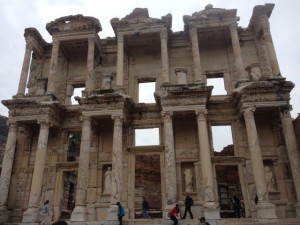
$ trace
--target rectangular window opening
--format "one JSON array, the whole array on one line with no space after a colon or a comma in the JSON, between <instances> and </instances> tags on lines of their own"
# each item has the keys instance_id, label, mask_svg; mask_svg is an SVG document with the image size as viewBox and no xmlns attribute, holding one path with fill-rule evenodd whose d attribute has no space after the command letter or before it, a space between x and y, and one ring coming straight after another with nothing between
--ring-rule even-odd
<instances>
[{"instance_id":1,"label":"rectangular window opening","mask_svg":"<svg viewBox=\"0 0 300 225\"><path fill-rule=\"evenodd\" d=\"M76 96L82 97L82 91L86 89L83 87L75 87L73 93L72 97L71 98L72 105L78 105L78 103L75 99Z\"/></svg>"},{"instance_id":2,"label":"rectangular window opening","mask_svg":"<svg viewBox=\"0 0 300 225\"><path fill-rule=\"evenodd\" d=\"M212 138L214 154L216 156L234 156L234 148L233 143L231 126L229 125L214 125L210 128L212 128Z\"/></svg>"},{"instance_id":3,"label":"rectangular window opening","mask_svg":"<svg viewBox=\"0 0 300 225\"><path fill-rule=\"evenodd\" d=\"M224 79L223 74L219 74L213 75L209 74L211 75L207 75L207 86L212 86L214 87L212 91L212 95L227 95L227 91L225 90Z\"/></svg>"},{"instance_id":4,"label":"rectangular window opening","mask_svg":"<svg viewBox=\"0 0 300 225\"><path fill-rule=\"evenodd\" d=\"M155 103L154 93L155 91L155 81L151 82L139 82L139 84L138 91L139 89L138 98L138 102L141 103Z\"/></svg>"},{"instance_id":5,"label":"rectangular window opening","mask_svg":"<svg viewBox=\"0 0 300 225\"><path fill-rule=\"evenodd\" d=\"M135 146L142 146L155 145L159 145L159 128L149 128L147 129L135 129Z\"/></svg>"}]
</instances>

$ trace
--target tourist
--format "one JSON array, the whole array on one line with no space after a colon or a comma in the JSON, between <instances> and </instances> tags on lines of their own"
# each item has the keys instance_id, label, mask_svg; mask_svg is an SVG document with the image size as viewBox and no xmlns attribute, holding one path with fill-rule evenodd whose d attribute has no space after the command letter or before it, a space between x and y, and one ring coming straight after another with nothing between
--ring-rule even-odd
<instances>
[{"instance_id":1,"label":"tourist","mask_svg":"<svg viewBox=\"0 0 300 225\"><path fill-rule=\"evenodd\" d=\"M193 215L191 211L191 205L192 207L194 203L193 202L192 196L191 198L188 193L187 195L186 193L185 204L185 209L184 214L182 218L183 219L187 218L186 217L187 212L189 212L191 220L192 218L193 220Z\"/></svg>"},{"instance_id":2,"label":"tourist","mask_svg":"<svg viewBox=\"0 0 300 225\"><path fill-rule=\"evenodd\" d=\"M40 217L39 222L40 220L40 225L44 225L46 221L47 216L49 216L49 200L46 200L44 203L42 208L40 212Z\"/></svg>"},{"instance_id":3,"label":"tourist","mask_svg":"<svg viewBox=\"0 0 300 225\"><path fill-rule=\"evenodd\" d=\"M122 220L122 219L125 214L124 208L123 207L120 202L117 202L118 210L118 214L117 214L119 222L119 225L123 225Z\"/></svg>"},{"instance_id":4,"label":"tourist","mask_svg":"<svg viewBox=\"0 0 300 225\"><path fill-rule=\"evenodd\" d=\"M172 225L176 225L178 224L178 220L177 217L179 213L179 208L177 203L174 208L171 209L170 214L170 219L174 221L174 224Z\"/></svg>"},{"instance_id":5,"label":"tourist","mask_svg":"<svg viewBox=\"0 0 300 225\"><path fill-rule=\"evenodd\" d=\"M149 218L149 213L148 212L150 208L149 204L145 197L144 196L142 205L143 209L143 218Z\"/></svg>"},{"instance_id":6,"label":"tourist","mask_svg":"<svg viewBox=\"0 0 300 225\"><path fill-rule=\"evenodd\" d=\"M208 222L207 223L205 217L202 217L199 219L201 224L204 225L210 225Z\"/></svg>"},{"instance_id":7,"label":"tourist","mask_svg":"<svg viewBox=\"0 0 300 225\"><path fill-rule=\"evenodd\" d=\"M232 197L233 208L234 210L234 214L236 218L240 218L241 202L238 196L234 195Z\"/></svg>"}]
</instances>

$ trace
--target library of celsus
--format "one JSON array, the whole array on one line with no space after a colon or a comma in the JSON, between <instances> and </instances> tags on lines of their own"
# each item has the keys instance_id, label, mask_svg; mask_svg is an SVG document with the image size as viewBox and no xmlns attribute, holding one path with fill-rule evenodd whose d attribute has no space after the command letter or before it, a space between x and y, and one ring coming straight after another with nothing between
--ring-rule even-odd
<instances>
[{"instance_id":1,"label":"library of celsus","mask_svg":"<svg viewBox=\"0 0 300 225\"><path fill-rule=\"evenodd\" d=\"M25 53L18 88L12 99L1 101L9 110L9 130L1 172L0 189L0 224L38 225L40 210L45 201L49 200L49 210L48 225L60 219L78 225L109 225L118 224L116 203L120 202L125 210L124 224L129 225L144 224L142 202L145 197L150 205L148 224L173 224L166 214L178 203L182 215L184 211L186 194L191 196L194 202L192 209L194 219L179 220L179 224L199 224L198 218L203 217L213 225L230 224L231 219L236 224L263 224L267 221L276 224L300 224L300 170L299 133L295 132L291 116L290 93L295 85L280 72L270 29L269 19L275 4L254 6L248 27L238 27L239 16L236 9L222 9L207 5L204 9L183 17L184 28L179 32L172 32L172 15L168 14L158 18L150 18L147 8L137 8L120 18L110 19L115 37L100 38L102 27L98 18L81 15L72 15L59 18L46 24L46 29L52 37L52 43L46 42L36 28L25 28ZM241 219L235 217L231 196L238 196L241 202ZM230 137L224 146L217 145L226 136Z\"/></svg>"}]
</instances>

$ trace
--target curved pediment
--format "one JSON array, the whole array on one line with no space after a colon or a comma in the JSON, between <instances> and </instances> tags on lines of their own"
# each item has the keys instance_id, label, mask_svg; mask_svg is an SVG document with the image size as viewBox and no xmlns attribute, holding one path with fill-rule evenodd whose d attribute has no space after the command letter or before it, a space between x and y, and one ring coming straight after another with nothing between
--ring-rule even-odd
<instances>
[{"instance_id":1,"label":"curved pediment","mask_svg":"<svg viewBox=\"0 0 300 225\"><path fill-rule=\"evenodd\" d=\"M148 9L146 8L135 8L131 13L120 20L119 18L114 18L110 21L115 33L118 31L135 30L144 29L148 29L160 27L165 27L169 29L171 28L172 24L172 15L170 14L165 15L167 16L162 16L161 19L153 18L149 17Z\"/></svg>"},{"instance_id":2,"label":"curved pediment","mask_svg":"<svg viewBox=\"0 0 300 225\"><path fill-rule=\"evenodd\" d=\"M51 35L59 33L65 33L77 31L93 31L97 33L102 30L102 28L99 20L93 17L84 16L80 14L76 15L72 15L64 17L62 17L48 23L47 22L46 28L47 30Z\"/></svg>"}]
</instances>

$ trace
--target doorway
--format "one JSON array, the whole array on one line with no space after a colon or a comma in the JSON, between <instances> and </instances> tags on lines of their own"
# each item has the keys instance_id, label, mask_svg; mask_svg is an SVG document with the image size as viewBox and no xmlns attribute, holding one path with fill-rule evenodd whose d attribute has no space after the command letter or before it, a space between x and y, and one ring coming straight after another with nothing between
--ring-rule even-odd
<instances>
[{"instance_id":1,"label":"doorway","mask_svg":"<svg viewBox=\"0 0 300 225\"><path fill-rule=\"evenodd\" d=\"M231 199L233 195L239 196L240 200L242 200L243 199L240 182L239 175L238 166L236 165L215 165L218 188L218 191L220 207L220 212L221 218L233 218L235 217L234 212L232 201ZM245 214L243 206L241 209L241 217L245 217Z\"/></svg>"},{"instance_id":2,"label":"doorway","mask_svg":"<svg viewBox=\"0 0 300 225\"><path fill-rule=\"evenodd\" d=\"M135 155L135 196L134 201L135 209L135 213L134 218L143 218L143 214L142 203L144 197L148 201L150 208L148 213L150 218L162 218L162 204L161 181L160 158L160 154L153 154L149 155Z\"/></svg>"}]
</instances>

